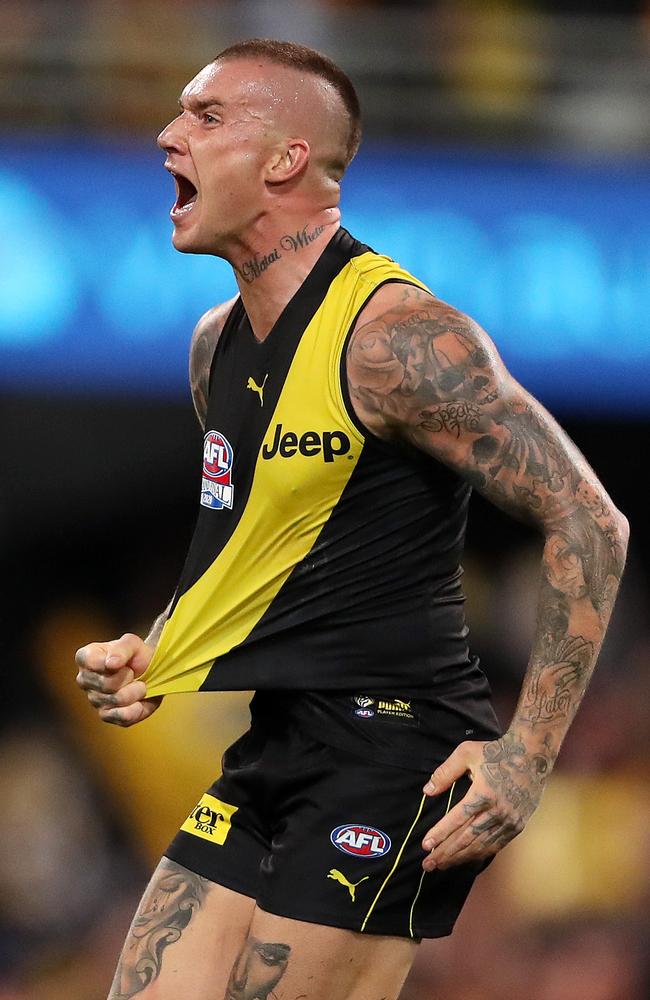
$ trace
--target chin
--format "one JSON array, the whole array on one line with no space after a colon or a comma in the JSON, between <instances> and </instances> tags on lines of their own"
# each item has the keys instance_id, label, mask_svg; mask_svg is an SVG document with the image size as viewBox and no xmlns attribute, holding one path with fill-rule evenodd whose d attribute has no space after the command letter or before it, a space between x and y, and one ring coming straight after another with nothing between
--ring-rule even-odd
<instances>
[{"instance_id":1,"label":"chin","mask_svg":"<svg viewBox=\"0 0 650 1000\"><path fill-rule=\"evenodd\" d=\"M219 256L219 252L215 241L208 242L205 238L201 239L199 233L190 231L179 227L175 227L172 236L172 243L175 249L182 253L187 253L213 255Z\"/></svg>"},{"instance_id":2,"label":"chin","mask_svg":"<svg viewBox=\"0 0 650 1000\"><path fill-rule=\"evenodd\" d=\"M202 253L206 252L201 246L197 238L190 233L175 228L172 235L172 243L175 249L182 253Z\"/></svg>"},{"instance_id":3,"label":"chin","mask_svg":"<svg viewBox=\"0 0 650 1000\"><path fill-rule=\"evenodd\" d=\"M209 255L219 257L223 256L219 248L218 242L213 239L209 244L206 240L202 240L196 235L192 235L175 229L172 235L172 244L177 251L183 253L202 255Z\"/></svg>"},{"instance_id":4,"label":"chin","mask_svg":"<svg viewBox=\"0 0 650 1000\"><path fill-rule=\"evenodd\" d=\"M172 245L178 252L187 253L195 252L192 243L191 239L189 239L187 235L181 234L180 235L175 229L172 235Z\"/></svg>"}]
</instances>

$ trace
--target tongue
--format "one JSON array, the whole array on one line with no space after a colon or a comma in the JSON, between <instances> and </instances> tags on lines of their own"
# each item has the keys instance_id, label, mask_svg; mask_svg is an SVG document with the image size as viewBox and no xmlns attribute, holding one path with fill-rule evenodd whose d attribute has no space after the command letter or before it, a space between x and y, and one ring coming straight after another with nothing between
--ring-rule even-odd
<instances>
[{"instance_id":1,"label":"tongue","mask_svg":"<svg viewBox=\"0 0 650 1000\"><path fill-rule=\"evenodd\" d=\"M197 191L193 184L185 178L177 176L178 191L178 195L175 207L175 211L179 211L191 207L197 199Z\"/></svg>"}]
</instances>

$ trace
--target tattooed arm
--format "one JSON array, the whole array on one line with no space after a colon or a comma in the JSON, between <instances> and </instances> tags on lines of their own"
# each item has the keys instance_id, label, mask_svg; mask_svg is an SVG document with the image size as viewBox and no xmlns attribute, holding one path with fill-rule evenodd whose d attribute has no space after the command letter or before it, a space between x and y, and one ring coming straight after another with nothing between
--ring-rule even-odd
<instances>
[{"instance_id":1,"label":"tattooed arm","mask_svg":"<svg viewBox=\"0 0 650 1000\"><path fill-rule=\"evenodd\" d=\"M623 569L629 528L580 452L544 408L509 375L486 333L465 315L417 288L390 284L378 292L360 318L349 346L347 365L350 393L356 412L368 429L381 438L406 441L452 468L501 509L536 525L545 536L536 633L516 712L506 733L499 741L463 743L434 773L424 792L439 795L465 772L474 780L468 794L424 837L425 870L491 856L520 832L537 805L563 739L585 692L608 622Z\"/></svg>"},{"instance_id":2,"label":"tattooed arm","mask_svg":"<svg viewBox=\"0 0 650 1000\"><path fill-rule=\"evenodd\" d=\"M216 345L231 310L237 299L236 297L207 311L201 318L194 329L190 347L189 370L190 384L194 406L201 427L205 428L207 413L210 371Z\"/></svg>"},{"instance_id":3,"label":"tattooed arm","mask_svg":"<svg viewBox=\"0 0 650 1000\"><path fill-rule=\"evenodd\" d=\"M78 667L77 684L86 691L89 702L97 710L102 721L123 727L128 727L146 719L159 707L162 697L146 698L146 684L139 679L150 662L171 608L171 601L167 608L158 616L145 640L129 632L117 640L90 643L77 651L75 659ZM202 427L206 421L210 368L216 344L235 298L210 310L201 318L193 333L190 351L190 383L195 410Z\"/></svg>"}]
</instances>

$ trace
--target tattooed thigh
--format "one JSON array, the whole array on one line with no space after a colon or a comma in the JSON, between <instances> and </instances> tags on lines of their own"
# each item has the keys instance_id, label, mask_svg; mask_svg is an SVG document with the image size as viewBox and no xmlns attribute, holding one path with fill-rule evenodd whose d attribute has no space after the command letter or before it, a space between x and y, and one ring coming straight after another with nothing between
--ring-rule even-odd
<instances>
[{"instance_id":1,"label":"tattooed thigh","mask_svg":"<svg viewBox=\"0 0 650 1000\"><path fill-rule=\"evenodd\" d=\"M233 965L225 991L217 1000L343 1000L396 1000L415 955L417 944L411 939L362 934L349 930L291 919L256 909L249 934Z\"/></svg>"},{"instance_id":2,"label":"tattooed thigh","mask_svg":"<svg viewBox=\"0 0 650 1000\"><path fill-rule=\"evenodd\" d=\"M212 882L164 857L146 890L132 924L120 957L108 1000L131 1000L143 993L142 1000L154 995L157 1000L177 1000L181 985L183 992L215 983L221 975L224 984L233 959L246 935L254 902Z\"/></svg>"},{"instance_id":3,"label":"tattooed thigh","mask_svg":"<svg viewBox=\"0 0 650 1000\"><path fill-rule=\"evenodd\" d=\"M286 970L292 946L279 942L265 942L250 934L233 966L226 989L225 1000L267 1000Z\"/></svg>"}]
</instances>

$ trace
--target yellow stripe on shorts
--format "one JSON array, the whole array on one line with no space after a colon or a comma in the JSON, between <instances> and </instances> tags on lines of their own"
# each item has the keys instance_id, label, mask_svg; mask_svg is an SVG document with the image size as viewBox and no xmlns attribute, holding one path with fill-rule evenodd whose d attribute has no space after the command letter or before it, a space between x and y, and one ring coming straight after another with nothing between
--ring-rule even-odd
<instances>
[{"instance_id":1,"label":"yellow stripe on shorts","mask_svg":"<svg viewBox=\"0 0 650 1000\"><path fill-rule=\"evenodd\" d=\"M414 819L399 850L397 857L390 871L386 877L375 897L365 917L360 930L363 932L376 904L397 867L401 858L407 843L418 820L422 812L427 796L423 794L418 810Z\"/></svg>"},{"instance_id":2,"label":"yellow stripe on shorts","mask_svg":"<svg viewBox=\"0 0 650 1000\"><path fill-rule=\"evenodd\" d=\"M420 894L424 878L428 871L423 870L420 879L417 891L410 908L409 919L409 933L412 938L414 937L413 928L413 917L414 909ZM451 787L446 808L444 815L446 816L450 810L452 798L456 782L454 781Z\"/></svg>"}]
</instances>

